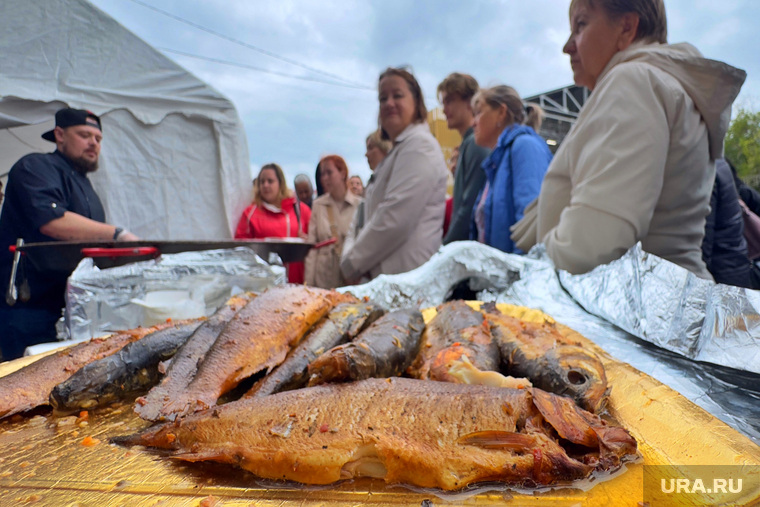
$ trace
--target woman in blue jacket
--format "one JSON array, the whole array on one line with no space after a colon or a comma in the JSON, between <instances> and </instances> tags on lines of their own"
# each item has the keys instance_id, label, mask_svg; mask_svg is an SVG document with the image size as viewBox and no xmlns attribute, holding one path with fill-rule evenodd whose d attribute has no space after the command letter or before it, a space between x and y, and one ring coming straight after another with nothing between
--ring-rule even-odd
<instances>
[{"instance_id":1,"label":"woman in blue jacket","mask_svg":"<svg viewBox=\"0 0 760 507\"><path fill-rule=\"evenodd\" d=\"M473 212L473 226L471 230L471 238L508 253L522 253L514 244L510 237L510 226L523 217L525 207L538 196L543 179L552 157L544 139L536 133L541 124L543 112L539 106L530 104L526 107L515 90L508 86L501 85L481 90L473 99L473 108L475 113L474 134L476 144L492 149L490 156L483 161L482 167L486 174L487 182L477 199Z\"/></svg>"}]
</instances>

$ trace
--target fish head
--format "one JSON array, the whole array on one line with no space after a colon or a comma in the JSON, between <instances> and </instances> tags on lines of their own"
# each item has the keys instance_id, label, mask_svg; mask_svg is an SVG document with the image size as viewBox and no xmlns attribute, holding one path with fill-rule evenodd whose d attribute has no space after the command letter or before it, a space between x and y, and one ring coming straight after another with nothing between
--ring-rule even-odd
<instances>
[{"instance_id":1,"label":"fish head","mask_svg":"<svg viewBox=\"0 0 760 507\"><path fill-rule=\"evenodd\" d=\"M545 358L546 371L544 373L552 387L551 391L557 394L568 396L574 399L579 406L593 413L598 413L604 406L609 393L609 389L604 368L601 362L594 353L575 345L562 345L547 351Z\"/></svg>"}]
</instances>

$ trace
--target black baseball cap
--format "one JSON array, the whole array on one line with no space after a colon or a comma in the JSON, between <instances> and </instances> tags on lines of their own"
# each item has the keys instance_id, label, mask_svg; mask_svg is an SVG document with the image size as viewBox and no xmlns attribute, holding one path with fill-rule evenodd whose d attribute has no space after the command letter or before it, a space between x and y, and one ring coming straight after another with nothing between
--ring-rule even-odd
<instances>
[{"instance_id":1,"label":"black baseball cap","mask_svg":"<svg viewBox=\"0 0 760 507\"><path fill-rule=\"evenodd\" d=\"M94 127L102 131L100 118L92 112L85 110L69 108L65 108L56 112L55 117L56 127L65 128L80 125L86 125ZM44 133L41 137L46 140L51 142L55 142L54 129Z\"/></svg>"}]
</instances>

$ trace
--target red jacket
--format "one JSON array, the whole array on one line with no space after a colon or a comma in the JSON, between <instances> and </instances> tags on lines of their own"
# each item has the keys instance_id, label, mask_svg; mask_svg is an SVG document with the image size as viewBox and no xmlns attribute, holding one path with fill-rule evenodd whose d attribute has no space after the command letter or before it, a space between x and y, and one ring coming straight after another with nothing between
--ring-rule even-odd
<instances>
[{"instance_id":1,"label":"red jacket","mask_svg":"<svg viewBox=\"0 0 760 507\"><path fill-rule=\"evenodd\" d=\"M264 204L260 207L254 203L245 209L236 228L235 239L257 239L291 237L298 237L298 223L295 211L295 197L282 199L280 211L270 205ZM288 281L292 283L304 283L304 262L295 262L286 264L288 276ZM301 227L304 234L308 234L308 226L311 214L311 210L303 203L299 203Z\"/></svg>"}]
</instances>

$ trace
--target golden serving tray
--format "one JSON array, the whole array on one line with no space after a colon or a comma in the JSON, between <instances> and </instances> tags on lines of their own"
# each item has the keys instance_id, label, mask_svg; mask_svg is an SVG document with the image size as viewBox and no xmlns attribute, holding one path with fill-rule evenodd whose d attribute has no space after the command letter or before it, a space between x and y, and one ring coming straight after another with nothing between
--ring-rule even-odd
<instances>
[{"instance_id":1,"label":"golden serving tray","mask_svg":"<svg viewBox=\"0 0 760 507\"><path fill-rule=\"evenodd\" d=\"M577 506L642 505L645 465L670 465L674 475L682 468L697 465L735 465L725 472L744 479L741 493L669 496L665 505L760 505L760 447L663 384L622 362L612 358L592 342L562 325L561 330L598 354L605 366L612 389L608 405L610 415L628 429L638 442L642 460L625 465L628 469L605 480L596 479L597 484L587 491L565 488L532 494L496 491L439 498L431 492L419 492L369 479L346 482L330 487L301 487L297 485L261 481L249 473L230 466L211 463L188 464L167 459L155 452L138 448L129 449L107 444L109 436L129 434L148 425L133 413L131 402L91 411L87 421L50 414L49 410L39 410L40 415L15 416L0 422L0 504L82 506L161 505L285 506L350 505L368 504L378 506L447 504L551 506ZM498 305L502 312L527 320L538 322L552 319L539 311L508 305ZM42 355L0 364L1 377L37 359ZM423 311L427 322L435 315L435 308ZM84 446L91 439L97 439L95 445Z\"/></svg>"}]
</instances>

